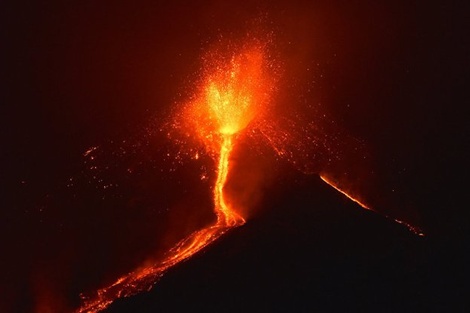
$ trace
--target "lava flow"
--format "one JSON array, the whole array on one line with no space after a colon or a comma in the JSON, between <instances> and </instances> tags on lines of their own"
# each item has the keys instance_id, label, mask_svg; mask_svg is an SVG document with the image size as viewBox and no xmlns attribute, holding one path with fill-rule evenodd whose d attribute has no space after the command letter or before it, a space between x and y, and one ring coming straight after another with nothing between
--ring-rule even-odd
<instances>
[{"instance_id":1,"label":"lava flow","mask_svg":"<svg viewBox=\"0 0 470 313\"><path fill-rule=\"evenodd\" d=\"M269 94L270 78L267 74L263 46L258 44L244 46L239 53L231 55L228 62L224 62L224 56L220 58L210 58L198 93L179 115L186 127L197 134L197 138L203 142L208 153L212 155L217 163L217 176L213 190L214 212L217 217L215 223L195 232L183 239L167 252L163 260L142 267L119 278L112 285L98 290L95 296L87 298L83 296L84 304L75 312L97 312L106 308L117 298L130 296L144 290L149 290L156 281L160 277L171 267L187 259L214 241L231 228L244 224L245 220L234 209L224 195L224 189L230 169L230 157L237 140L237 136L260 114Z\"/></svg>"},{"instance_id":2,"label":"lava flow","mask_svg":"<svg viewBox=\"0 0 470 313\"><path fill-rule=\"evenodd\" d=\"M328 178L326 174L320 174L320 178L327 184L345 196L352 201L356 203L363 208L377 213L376 211L372 209L362 201L357 198L353 196L348 192L341 188L337 182L334 182L334 180L330 178ZM393 218L387 215L383 214L382 214L384 217L392 220L407 227L409 230L419 236L425 236L423 232L419 227L415 226L412 225L406 222L399 219Z\"/></svg>"},{"instance_id":3,"label":"lava flow","mask_svg":"<svg viewBox=\"0 0 470 313\"><path fill-rule=\"evenodd\" d=\"M356 203L364 209L373 211L373 210L369 208L366 204L359 200L360 199L355 198L344 190L339 187L336 183L334 183L332 179L326 177L325 174L321 175L320 173L320 178L327 184L329 185L342 194L352 201Z\"/></svg>"}]
</instances>

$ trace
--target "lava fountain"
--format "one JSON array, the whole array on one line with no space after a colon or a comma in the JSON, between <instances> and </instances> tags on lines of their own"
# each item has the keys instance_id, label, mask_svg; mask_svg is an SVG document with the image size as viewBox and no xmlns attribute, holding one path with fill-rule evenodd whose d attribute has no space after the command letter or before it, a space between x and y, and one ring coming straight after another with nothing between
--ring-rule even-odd
<instances>
[{"instance_id":1,"label":"lava fountain","mask_svg":"<svg viewBox=\"0 0 470 313\"><path fill-rule=\"evenodd\" d=\"M230 158L240 133L245 130L256 117L262 114L263 109L268 100L272 86L272 75L267 70L264 45L257 43L245 45L234 54L221 56L217 52L211 51L206 58L205 71L197 94L174 118L179 120L189 132L196 133L196 137L203 143L208 153L212 155L217 165L216 170L216 180L213 189L214 212L216 216L215 223L204 228L196 231L180 241L168 251L163 259L152 264L143 266L121 277L109 286L98 290L95 295L88 297L82 295L83 303L81 307L76 310L77 313L98 312L108 307L112 302L118 298L130 296L144 290L149 290L158 279L171 267L187 259L214 241L230 229L244 224L245 220L230 204L223 193L230 170Z\"/></svg>"}]
</instances>

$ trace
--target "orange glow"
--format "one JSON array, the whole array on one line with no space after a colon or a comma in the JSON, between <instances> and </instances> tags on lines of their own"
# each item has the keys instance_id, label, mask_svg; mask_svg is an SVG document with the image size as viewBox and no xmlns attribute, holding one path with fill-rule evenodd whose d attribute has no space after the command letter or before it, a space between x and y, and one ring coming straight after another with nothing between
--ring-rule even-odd
<instances>
[{"instance_id":1,"label":"orange glow","mask_svg":"<svg viewBox=\"0 0 470 313\"><path fill-rule=\"evenodd\" d=\"M335 183L324 175L320 175L320 178L326 183L345 196L349 199L361 206L363 208L374 212L378 213L372 209L356 198L349 194L349 193L342 189ZM412 225L401 220L394 218L392 218L386 215L382 215L386 218L390 219L399 224L403 225L409 229L412 232L419 236L425 236L425 235L422 230L418 227Z\"/></svg>"},{"instance_id":2,"label":"orange glow","mask_svg":"<svg viewBox=\"0 0 470 313\"><path fill-rule=\"evenodd\" d=\"M345 191L343 190L336 184L330 179L326 178L324 175L320 175L320 178L329 185L338 191L349 199L361 206L363 208L368 210L372 210L365 204L356 198L349 194Z\"/></svg>"},{"instance_id":3,"label":"orange glow","mask_svg":"<svg viewBox=\"0 0 470 313\"><path fill-rule=\"evenodd\" d=\"M236 135L246 128L255 118L262 115L271 94L272 84L272 73L268 76L264 48L260 43L245 47L237 54L231 56L228 60L218 55L211 55L206 61L206 68L212 69L205 74L201 82L200 91L192 102L183 113L183 118L192 131L196 130L197 136L211 153L219 154L225 140L232 142L236 139Z\"/></svg>"},{"instance_id":4,"label":"orange glow","mask_svg":"<svg viewBox=\"0 0 470 313\"><path fill-rule=\"evenodd\" d=\"M214 241L231 228L242 225L245 221L227 202L224 195L224 189L230 169L230 157L237 139L237 135L247 127L252 122L254 118L262 113L262 109L267 100L267 93L270 87L269 78L266 74L263 48L256 45L251 47L244 48L240 53L232 56L229 63L225 64L217 60L210 60L214 65L206 75L200 88L200 94L193 99L185 108L182 116L185 125L196 132L214 158L217 164L217 176L213 190L214 212L217 218L214 224L197 231L183 239L167 252L163 260L150 265L144 266L117 279L115 283L105 288L98 290L94 298L84 298L84 305L75 312L81 313L90 312L98 312L106 308L117 298L130 296L144 290L149 290L156 281L160 277L171 267L187 259Z\"/></svg>"},{"instance_id":5,"label":"orange glow","mask_svg":"<svg viewBox=\"0 0 470 313\"><path fill-rule=\"evenodd\" d=\"M224 135L232 135L245 128L252 119L255 113L253 109L254 104L259 102L257 98L257 89L261 86L260 81L262 57L259 51L251 51L242 55L241 60L237 58L232 59L232 68L227 76L226 73L218 73L209 79L206 90L206 100L213 116L218 124L220 133Z\"/></svg>"}]
</instances>

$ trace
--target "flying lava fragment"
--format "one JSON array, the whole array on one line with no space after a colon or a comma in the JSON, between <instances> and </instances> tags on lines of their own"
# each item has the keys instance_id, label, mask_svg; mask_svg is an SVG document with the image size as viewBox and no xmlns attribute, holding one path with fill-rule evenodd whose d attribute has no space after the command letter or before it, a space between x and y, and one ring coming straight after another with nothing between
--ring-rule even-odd
<instances>
[{"instance_id":1,"label":"flying lava fragment","mask_svg":"<svg viewBox=\"0 0 470 313\"><path fill-rule=\"evenodd\" d=\"M243 46L230 55L222 57L215 52L208 54L202 81L195 96L174 118L182 120L183 125L201 141L210 155L214 158L216 165L216 180L213 187L213 194L214 212L216 216L215 223L192 233L180 241L168 251L163 259L152 264L143 266L119 278L109 286L98 290L94 296L88 297L82 296L83 302L82 306L76 310L77 313L98 312L108 307L112 302L118 298L130 296L144 290L148 290L169 268L187 259L214 241L230 229L244 224L245 220L227 200L224 193L224 189L231 166L230 159L234 147L237 143L238 137L261 113L269 98L272 87L272 74L268 70L267 62L263 45L257 42Z\"/></svg>"}]
</instances>

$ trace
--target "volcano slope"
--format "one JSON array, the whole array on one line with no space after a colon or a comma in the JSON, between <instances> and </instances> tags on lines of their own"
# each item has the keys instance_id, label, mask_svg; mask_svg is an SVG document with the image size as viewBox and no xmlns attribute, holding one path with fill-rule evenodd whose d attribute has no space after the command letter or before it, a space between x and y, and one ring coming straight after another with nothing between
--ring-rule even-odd
<instances>
[{"instance_id":1,"label":"volcano slope","mask_svg":"<svg viewBox=\"0 0 470 313\"><path fill-rule=\"evenodd\" d=\"M269 196L264 199L261 210L243 226L232 231L194 257L170 270L149 292L118 300L107 309L107 313L139 312L310 312L318 310L325 312L350 311L432 311L447 308L464 309L463 296L454 275L457 270L448 267L448 250L435 251L437 243L432 238L417 236L404 227L375 213L363 209L321 181L318 177L295 174L296 184L280 181L269 188ZM452 288L444 290L439 286L443 283Z\"/></svg>"}]
</instances>

